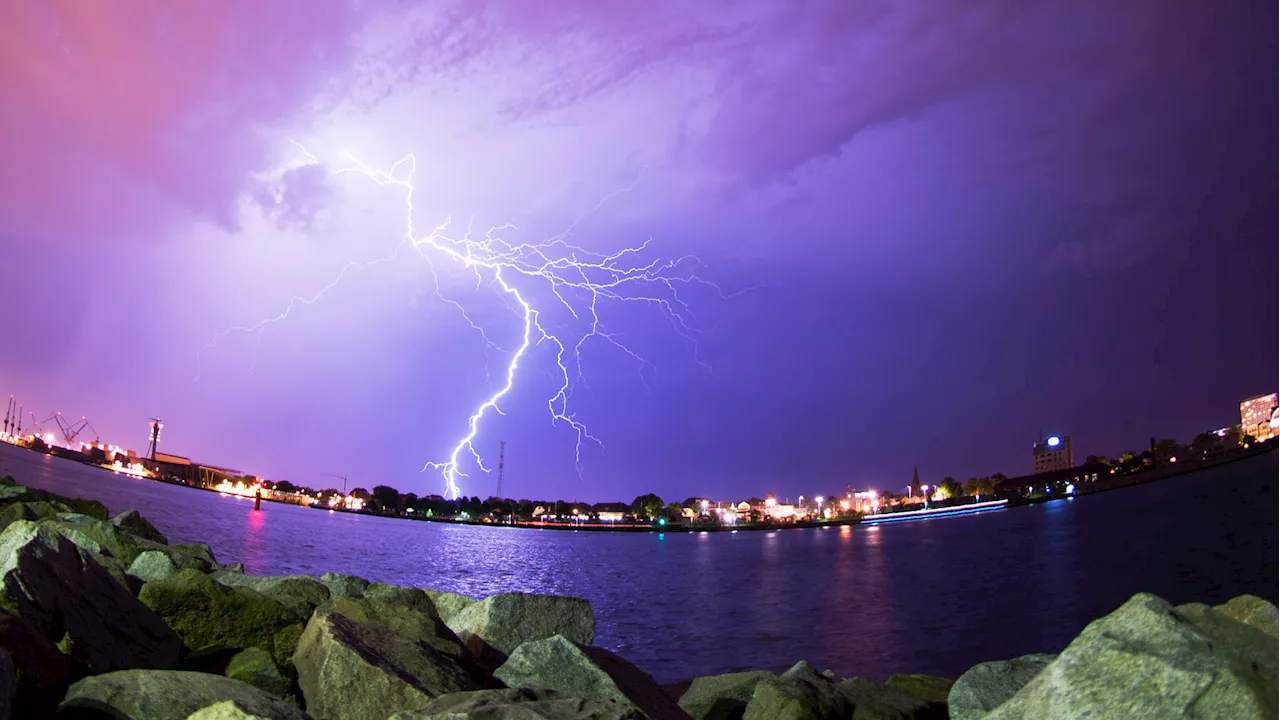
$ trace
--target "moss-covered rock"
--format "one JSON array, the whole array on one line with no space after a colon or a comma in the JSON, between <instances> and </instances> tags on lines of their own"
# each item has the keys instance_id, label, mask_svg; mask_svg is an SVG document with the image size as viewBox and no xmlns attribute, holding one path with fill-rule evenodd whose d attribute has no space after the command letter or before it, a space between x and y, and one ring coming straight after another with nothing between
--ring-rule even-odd
<instances>
[{"instance_id":1,"label":"moss-covered rock","mask_svg":"<svg viewBox=\"0 0 1280 720\"><path fill-rule=\"evenodd\" d=\"M59 513L67 511L67 506L55 502L41 501L24 502L18 501L4 506L0 511L0 531L17 520L35 521L57 517Z\"/></svg>"},{"instance_id":2,"label":"moss-covered rock","mask_svg":"<svg viewBox=\"0 0 1280 720\"><path fill-rule=\"evenodd\" d=\"M360 577L333 572L327 572L320 579L330 590L331 596L340 597L363 598L365 589L372 583Z\"/></svg>"},{"instance_id":3,"label":"moss-covered rock","mask_svg":"<svg viewBox=\"0 0 1280 720\"><path fill-rule=\"evenodd\" d=\"M481 688L457 662L421 643L379 626L354 620L324 608L316 611L307 625L294 656L299 685L305 699L307 712L317 720L336 718L385 718L397 712L421 708L438 695Z\"/></svg>"},{"instance_id":4,"label":"moss-covered rock","mask_svg":"<svg viewBox=\"0 0 1280 720\"><path fill-rule=\"evenodd\" d=\"M924 720L934 718L947 718L946 705L934 705L898 686L883 684L860 678L849 678L836 683L836 687L849 700L851 717L860 720Z\"/></svg>"},{"instance_id":5,"label":"moss-covered rock","mask_svg":"<svg viewBox=\"0 0 1280 720\"><path fill-rule=\"evenodd\" d=\"M217 675L194 672L129 670L84 678L71 686L60 708L65 717L75 717L78 711L85 716L100 717L92 713L135 720L186 720L193 713L228 700L232 701L250 715L273 720L302 720L305 716L297 706L237 680Z\"/></svg>"},{"instance_id":6,"label":"moss-covered rock","mask_svg":"<svg viewBox=\"0 0 1280 720\"><path fill-rule=\"evenodd\" d=\"M111 524L121 530L127 532L136 537L160 544L167 545L169 540L135 509L127 509L110 520Z\"/></svg>"},{"instance_id":7,"label":"moss-covered rock","mask_svg":"<svg viewBox=\"0 0 1280 720\"><path fill-rule=\"evenodd\" d=\"M835 720L849 717L852 705L847 697L828 676L818 673L808 662L800 661L779 676L764 678L756 684L743 716L749 720Z\"/></svg>"},{"instance_id":8,"label":"moss-covered rock","mask_svg":"<svg viewBox=\"0 0 1280 720\"><path fill-rule=\"evenodd\" d=\"M293 668L293 656L306 626L301 622L287 626L276 633L273 638L273 658L279 667L289 669Z\"/></svg>"},{"instance_id":9,"label":"moss-covered rock","mask_svg":"<svg viewBox=\"0 0 1280 720\"><path fill-rule=\"evenodd\" d=\"M553 690L541 689L493 689L453 693L439 697L419 710L396 713L387 720L453 720L463 718L473 718L523 720L649 720L648 716L627 703L576 698Z\"/></svg>"},{"instance_id":10,"label":"moss-covered rock","mask_svg":"<svg viewBox=\"0 0 1280 720\"><path fill-rule=\"evenodd\" d=\"M1278 628L1277 607L1264 599L1251 595L1243 595L1233 598L1225 604L1215 606L1214 610L1252 626L1266 633L1274 638L1280 636L1280 628Z\"/></svg>"},{"instance_id":11,"label":"moss-covered rock","mask_svg":"<svg viewBox=\"0 0 1280 720\"><path fill-rule=\"evenodd\" d=\"M886 680L885 685L900 688L931 704L945 704L954 681L947 678L922 674L895 674Z\"/></svg>"},{"instance_id":12,"label":"moss-covered rock","mask_svg":"<svg viewBox=\"0 0 1280 720\"><path fill-rule=\"evenodd\" d=\"M1155 717L1262 718L1277 717L1277 638L1199 603L1175 607L1153 595L1140 592L1111 614L1089 624L1062 653L1013 696L987 716L990 720L1032 717Z\"/></svg>"},{"instance_id":13,"label":"moss-covered rock","mask_svg":"<svg viewBox=\"0 0 1280 720\"><path fill-rule=\"evenodd\" d=\"M573 697L602 701L612 701L633 707L653 718L688 718L687 714L648 674L614 654L601 648L575 643L559 634L551 637L526 642L520 645L493 675L510 687L551 689Z\"/></svg>"},{"instance_id":14,"label":"moss-covered rock","mask_svg":"<svg viewBox=\"0 0 1280 720\"><path fill-rule=\"evenodd\" d=\"M574 643L589 645L595 638L595 620L589 603L585 600L573 597L516 593L502 593L472 604L449 618L446 623L473 655L495 666L499 664L522 643L559 635Z\"/></svg>"},{"instance_id":15,"label":"moss-covered rock","mask_svg":"<svg viewBox=\"0 0 1280 720\"><path fill-rule=\"evenodd\" d=\"M1011 659L981 663L969 669L956 680L948 694L948 713L953 720L979 720L1014 695L1057 657L1051 654L1034 654Z\"/></svg>"},{"instance_id":16,"label":"moss-covered rock","mask_svg":"<svg viewBox=\"0 0 1280 720\"><path fill-rule=\"evenodd\" d=\"M447 622L451 618L459 612L479 601L474 598L456 593L425 588L424 592L432 601L440 617Z\"/></svg>"},{"instance_id":17,"label":"moss-covered rock","mask_svg":"<svg viewBox=\"0 0 1280 720\"><path fill-rule=\"evenodd\" d=\"M13 663L15 686L11 707L16 717L45 717L51 715L71 679L72 668L66 656L36 628L20 617L0 608L0 650L7 652Z\"/></svg>"},{"instance_id":18,"label":"moss-covered rock","mask_svg":"<svg viewBox=\"0 0 1280 720\"><path fill-rule=\"evenodd\" d=\"M251 685L273 696L282 698L288 695L292 686L292 680L281 672L271 654L259 648L254 647L243 650L232 658L225 671L226 676Z\"/></svg>"},{"instance_id":19,"label":"moss-covered rock","mask_svg":"<svg viewBox=\"0 0 1280 720\"><path fill-rule=\"evenodd\" d=\"M774 675L766 671L750 671L695 678L680 698L679 705L696 720L710 720L724 718L739 717L743 714L756 686L760 681Z\"/></svg>"},{"instance_id":20,"label":"moss-covered rock","mask_svg":"<svg viewBox=\"0 0 1280 720\"><path fill-rule=\"evenodd\" d=\"M148 550L139 554L127 568L127 573L145 582L150 582L168 579L180 571L168 554L154 550Z\"/></svg>"},{"instance_id":21,"label":"moss-covered rock","mask_svg":"<svg viewBox=\"0 0 1280 720\"><path fill-rule=\"evenodd\" d=\"M424 590L417 588L392 585L379 582L372 582L364 590L364 598L370 600L405 606L434 617L439 617L434 603Z\"/></svg>"},{"instance_id":22,"label":"moss-covered rock","mask_svg":"<svg viewBox=\"0 0 1280 720\"><path fill-rule=\"evenodd\" d=\"M197 711L189 716L186 720L270 720L265 716L250 712L240 704L230 699L207 707Z\"/></svg>"},{"instance_id":23,"label":"moss-covered rock","mask_svg":"<svg viewBox=\"0 0 1280 720\"><path fill-rule=\"evenodd\" d=\"M374 600L343 597L334 597L324 604L322 608L337 612L357 621L371 623L387 628L412 639L426 643L437 651L461 661L465 655L465 651L459 639L434 613L434 607L427 613L406 606Z\"/></svg>"},{"instance_id":24,"label":"moss-covered rock","mask_svg":"<svg viewBox=\"0 0 1280 720\"><path fill-rule=\"evenodd\" d=\"M211 647L259 648L274 653L277 632L300 622L302 618L279 603L249 588L243 587L231 588L216 582L197 570L186 569L167 579L145 583L137 596L177 632L188 649L193 651Z\"/></svg>"},{"instance_id":25,"label":"moss-covered rock","mask_svg":"<svg viewBox=\"0 0 1280 720\"><path fill-rule=\"evenodd\" d=\"M88 672L104 672L125 668L168 668L177 663L181 642L159 617L139 601L87 553L48 526L27 521L17 521L0 533L0 604L24 618L46 638L57 643L64 653Z\"/></svg>"},{"instance_id":26,"label":"moss-covered rock","mask_svg":"<svg viewBox=\"0 0 1280 720\"><path fill-rule=\"evenodd\" d=\"M71 511L80 514L90 517L94 519L104 521L108 520L110 516L108 508L100 502L94 500L81 498L67 498L63 502L70 507Z\"/></svg>"},{"instance_id":27,"label":"moss-covered rock","mask_svg":"<svg viewBox=\"0 0 1280 720\"><path fill-rule=\"evenodd\" d=\"M222 570L209 574L214 580L231 587L246 587L251 588L283 604L303 618L308 618L316 606L322 604L330 598L329 588L314 577L307 575L267 576L256 576Z\"/></svg>"}]
</instances>

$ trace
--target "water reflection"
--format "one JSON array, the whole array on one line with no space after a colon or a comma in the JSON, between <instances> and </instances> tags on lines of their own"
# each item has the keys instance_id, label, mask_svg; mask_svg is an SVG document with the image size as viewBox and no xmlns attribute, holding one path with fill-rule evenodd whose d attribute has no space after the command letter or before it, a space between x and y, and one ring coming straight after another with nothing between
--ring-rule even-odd
<instances>
[{"instance_id":1,"label":"water reflection","mask_svg":"<svg viewBox=\"0 0 1280 720\"><path fill-rule=\"evenodd\" d=\"M731 533L595 533L442 525L267 504L255 515L252 502L135 479L16 449L0 447L0 472L52 491L101 500L114 512L136 506L174 542L208 541L222 562L243 561L251 573L321 573L331 570L398 584L429 586L478 596L514 590L578 595L591 600L598 619L597 643L622 653L663 681L748 668L781 669L800 658L842 674L882 679L895 671L954 675L976 662L1062 648L1088 621L1117 607L1135 591L1152 591L1174 602L1220 602L1245 591L1276 600L1276 565L1256 558L1276 558L1275 454L1183 478L1067 502L990 514L870 527Z\"/></svg>"}]
</instances>

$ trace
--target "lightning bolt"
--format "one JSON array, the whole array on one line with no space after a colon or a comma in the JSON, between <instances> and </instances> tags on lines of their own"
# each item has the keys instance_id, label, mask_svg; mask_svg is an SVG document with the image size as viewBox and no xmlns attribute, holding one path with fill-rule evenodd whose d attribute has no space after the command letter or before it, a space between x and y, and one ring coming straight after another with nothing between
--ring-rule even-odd
<instances>
[{"instance_id":1,"label":"lightning bolt","mask_svg":"<svg viewBox=\"0 0 1280 720\"><path fill-rule=\"evenodd\" d=\"M445 482L445 495L452 500L461 494L458 480L467 476L462 463L469 458L483 472L490 472L475 445L483 419L489 412L504 415L500 402L513 390L522 361L533 347L545 344L553 347L561 385L546 403L553 425L564 425L575 434L575 465L581 475L583 444L592 442L603 451L604 445L572 411L571 400L576 386L586 383L582 368L582 348L592 339L603 341L636 361L642 382L645 368L653 366L605 325L599 316L604 302L642 303L657 309L689 345L695 361L711 370L699 356L692 311L680 292L698 284L712 289L722 298L732 297L696 274L704 265L692 254L669 260L639 261L652 240L609 254L595 253L570 241L580 223L614 197L633 190L641 179L610 194L561 233L537 243L509 243L499 233L519 229L513 225L494 226L481 237L474 237L470 222L461 238L449 235L450 217L419 238L416 234L414 209L416 157L410 152L386 170L379 170L348 154L333 174L359 174L380 185L401 189L406 197L405 233L391 254L364 262L348 262L332 281L310 296L294 296L280 313L251 325L232 327L218 334L198 352L196 380L199 376L199 356L234 333L261 334L268 326L284 321L296 310L319 301L350 274L397 260L405 249L412 248L428 261L436 298L457 310L488 348L503 350L491 341L486 330L472 319L463 304L442 294L435 260L444 260L475 275L476 287L491 286L522 323L521 344L510 353L503 385L478 404L467 419L466 432L452 448L447 460L425 463L421 470L435 470ZM528 280L549 290L546 300L564 308L575 321L587 322L587 330L576 341L562 338L541 320L544 310L536 306L532 294L517 287ZM293 143L307 159L284 167L281 171L321 162L301 144Z\"/></svg>"}]
</instances>

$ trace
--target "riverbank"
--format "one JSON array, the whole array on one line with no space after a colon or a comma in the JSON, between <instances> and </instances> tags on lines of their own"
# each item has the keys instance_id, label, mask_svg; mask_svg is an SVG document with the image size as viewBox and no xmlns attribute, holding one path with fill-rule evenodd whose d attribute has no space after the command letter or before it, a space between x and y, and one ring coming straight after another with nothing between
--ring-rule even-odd
<instances>
[{"instance_id":1,"label":"riverbank","mask_svg":"<svg viewBox=\"0 0 1280 720\"><path fill-rule=\"evenodd\" d=\"M954 679L901 673L882 683L821 672L803 661L783 672L747 671L660 686L648 673L594 643L597 619L587 601L561 596L502 593L479 599L429 589L381 584L349 575L252 576L236 563L222 564L205 544L172 545L139 513L127 510L110 519L104 506L18 485L5 477L0 488L0 717L61 717L201 718L396 718L537 716L588 719L747 717L881 718L1161 715L1274 717L1276 710L1276 608L1248 595L1214 608L1196 604L1175 606L1141 593L1084 629L1062 652L978 664Z\"/></svg>"}]
</instances>

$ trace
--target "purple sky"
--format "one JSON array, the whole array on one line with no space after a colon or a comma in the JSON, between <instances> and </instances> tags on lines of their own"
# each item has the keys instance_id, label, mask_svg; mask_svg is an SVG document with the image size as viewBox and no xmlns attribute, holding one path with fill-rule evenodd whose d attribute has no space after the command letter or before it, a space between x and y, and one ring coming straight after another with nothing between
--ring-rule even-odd
<instances>
[{"instance_id":1,"label":"purple sky","mask_svg":"<svg viewBox=\"0 0 1280 720\"><path fill-rule=\"evenodd\" d=\"M0 386L37 414L87 415L106 440L144 449L147 416L164 418L164 450L312 487L335 484L326 472L425 495L445 486L423 463L447 460L474 407L500 386L510 354L487 348L456 307L435 298L431 274L500 348L515 348L523 325L496 290L442 255L404 253L393 261L346 272L341 283L259 332L222 332L272 318L328 286L347 264L389 257L405 234L405 191L342 170L349 154L381 170L414 152L414 219L419 237L450 216L458 233L509 224L508 243L537 243L571 228L576 245L603 254L652 240L637 262L694 255L725 296L694 284L684 295L697 354L654 304L600 303L601 321L647 365L598 337L587 342L570 409L606 446L583 445L578 475L573 429L552 423L547 403L559 387L552 345L533 346L500 409L482 418L476 447L490 462L507 441L506 495L612 501L652 490L667 498L815 494L853 487L905 487L916 464L923 479L1031 472L1030 446L1041 431L1074 435L1078 461L1237 422L1239 400L1277 387L1276 3L1272 2L653 2L229 3L6 3L0 11L0 254L5 303ZM574 343L583 332L542 284L522 285L549 329ZM497 479L465 464L464 494L491 495Z\"/></svg>"}]
</instances>

